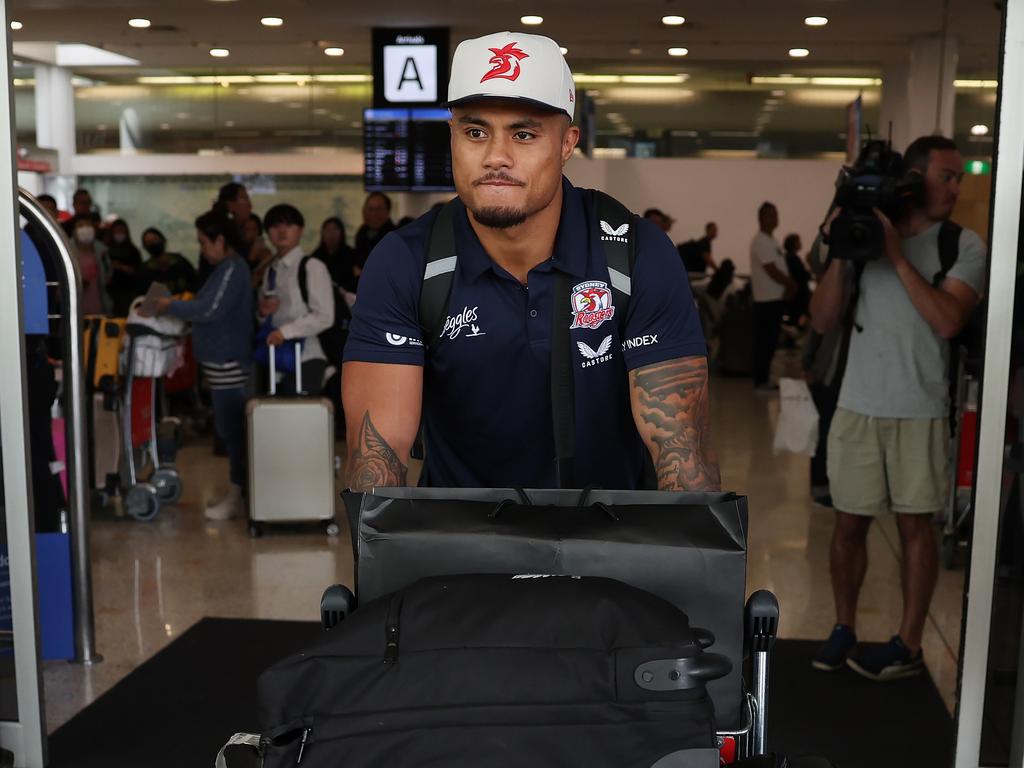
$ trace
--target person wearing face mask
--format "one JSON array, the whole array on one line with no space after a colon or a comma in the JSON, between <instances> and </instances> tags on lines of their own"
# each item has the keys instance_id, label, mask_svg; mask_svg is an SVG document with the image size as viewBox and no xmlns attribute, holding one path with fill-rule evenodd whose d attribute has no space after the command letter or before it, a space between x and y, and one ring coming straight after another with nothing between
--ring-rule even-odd
<instances>
[{"instance_id":1,"label":"person wearing face mask","mask_svg":"<svg viewBox=\"0 0 1024 768\"><path fill-rule=\"evenodd\" d=\"M149 257L143 265L142 291L147 291L152 282L158 282L166 286L172 294L178 294L196 291L197 273L192 264L179 253L167 251L167 239L160 230L150 227L142 234L142 244Z\"/></svg>"},{"instance_id":2,"label":"person wearing face mask","mask_svg":"<svg viewBox=\"0 0 1024 768\"><path fill-rule=\"evenodd\" d=\"M82 310L85 315L111 315L113 306L108 289L111 281L112 273L111 263L107 249L96 237L97 233L92 218L86 214L74 217L72 226L73 248L78 262L82 283Z\"/></svg>"},{"instance_id":3,"label":"person wearing face mask","mask_svg":"<svg viewBox=\"0 0 1024 768\"><path fill-rule=\"evenodd\" d=\"M117 219L110 227L109 259L113 273L109 288L115 316L127 316L131 302L141 293L141 280L142 258L139 250L131 240L129 227L123 219Z\"/></svg>"}]
</instances>

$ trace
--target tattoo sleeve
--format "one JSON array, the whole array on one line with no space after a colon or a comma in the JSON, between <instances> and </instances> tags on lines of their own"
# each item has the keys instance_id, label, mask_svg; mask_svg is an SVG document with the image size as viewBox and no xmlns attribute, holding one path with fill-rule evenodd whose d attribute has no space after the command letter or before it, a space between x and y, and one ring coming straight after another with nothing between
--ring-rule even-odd
<instances>
[{"instance_id":1,"label":"tattoo sleeve","mask_svg":"<svg viewBox=\"0 0 1024 768\"><path fill-rule=\"evenodd\" d=\"M634 417L638 428L652 456L660 490L718 491L721 486L720 472L716 455L711 447L707 360L701 357L677 359L640 368L630 373Z\"/></svg>"},{"instance_id":2,"label":"tattoo sleeve","mask_svg":"<svg viewBox=\"0 0 1024 768\"><path fill-rule=\"evenodd\" d=\"M358 434L358 438L350 453L348 469L348 477L349 487L355 491L368 491L375 487L404 486L407 481L407 466L402 463L397 454L376 429L371 420L369 411L365 412Z\"/></svg>"}]
</instances>

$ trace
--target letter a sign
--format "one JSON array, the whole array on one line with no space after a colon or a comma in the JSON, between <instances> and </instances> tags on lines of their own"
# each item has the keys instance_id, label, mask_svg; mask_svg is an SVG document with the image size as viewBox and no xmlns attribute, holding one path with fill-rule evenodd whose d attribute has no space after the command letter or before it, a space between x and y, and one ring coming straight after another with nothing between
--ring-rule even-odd
<instances>
[{"instance_id":1,"label":"letter a sign","mask_svg":"<svg viewBox=\"0 0 1024 768\"><path fill-rule=\"evenodd\" d=\"M386 45L383 50L384 95L388 102L395 103L409 102L418 103L436 101L438 89L437 66L437 47L433 45Z\"/></svg>"}]
</instances>

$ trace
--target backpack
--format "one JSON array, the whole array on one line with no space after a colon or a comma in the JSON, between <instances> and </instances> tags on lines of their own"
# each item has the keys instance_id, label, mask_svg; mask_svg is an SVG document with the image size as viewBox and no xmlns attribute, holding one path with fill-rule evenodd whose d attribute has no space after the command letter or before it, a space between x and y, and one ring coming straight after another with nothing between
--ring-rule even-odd
<instances>
[{"instance_id":1,"label":"backpack","mask_svg":"<svg viewBox=\"0 0 1024 768\"><path fill-rule=\"evenodd\" d=\"M449 309L450 296L457 262L454 229L455 200L441 207L434 215L428 238L428 250L421 290L419 320L428 354L436 350L443 340L443 328ZM556 457L560 487L575 487L572 481L572 466L575 449L575 419L573 366L569 346L569 325L565 322L557 322L558 313L553 311L551 385ZM595 218L605 227L608 222L625 222L629 224L623 236L602 238L601 242L608 266L609 283L617 310L619 337L624 340L631 292L631 276L636 256L635 232L637 217L621 203L605 193L593 190ZM571 277L556 270L553 300L555 307L568 305L571 291ZM653 465L645 448L645 487L657 488ZM413 447L412 456L418 459L425 458L421 431Z\"/></svg>"},{"instance_id":2,"label":"backpack","mask_svg":"<svg viewBox=\"0 0 1024 768\"><path fill-rule=\"evenodd\" d=\"M713 706L705 684L730 672L730 659L706 650L711 633L692 628L685 613L664 599L612 579L565 576L457 575L424 579L358 608L307 650L275 664L260 677L258 688L261 735L240 743L258 744L265 768L301 765L310 768L390 766L396 768L431 765L504 767L574 765L592 768L647 768L664 765L710 768L719 765Z\"/></svg>"},{"instance_id":3,"label":"backpack","mask_svg":"<svg viewBox=\"0 0 1024 768\"><path fill-rule=\"evenodd\" d=\"M351 317L351 311L340 287L331 282L334 299L334 321L331 326L317 335L329 365L340 369L342 363L344 346L347 339ZM299 286L302 299L307 306L309 301L307 267L308 262L316 257L312 255L307 255L301 260L298 278Z\"/></svg>"}]
</instances>

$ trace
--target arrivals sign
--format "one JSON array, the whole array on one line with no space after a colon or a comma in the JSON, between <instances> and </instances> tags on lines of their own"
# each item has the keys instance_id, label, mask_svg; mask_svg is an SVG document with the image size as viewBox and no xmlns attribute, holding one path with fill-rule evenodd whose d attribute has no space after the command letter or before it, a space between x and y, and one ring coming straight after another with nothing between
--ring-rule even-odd
<instances>
[{"instance_id":1,"label":"arrivals sign","mask_svg":"<svg viewBox=\"0 0 1024 768\"><path fill-rule=\"evenodd\" d=\"M375 108L437 106L446 100L449 74L449 28L398 29L394 28L374 28L372 32L373 54L374 102Z\"/></svg>"}]
</instances>

